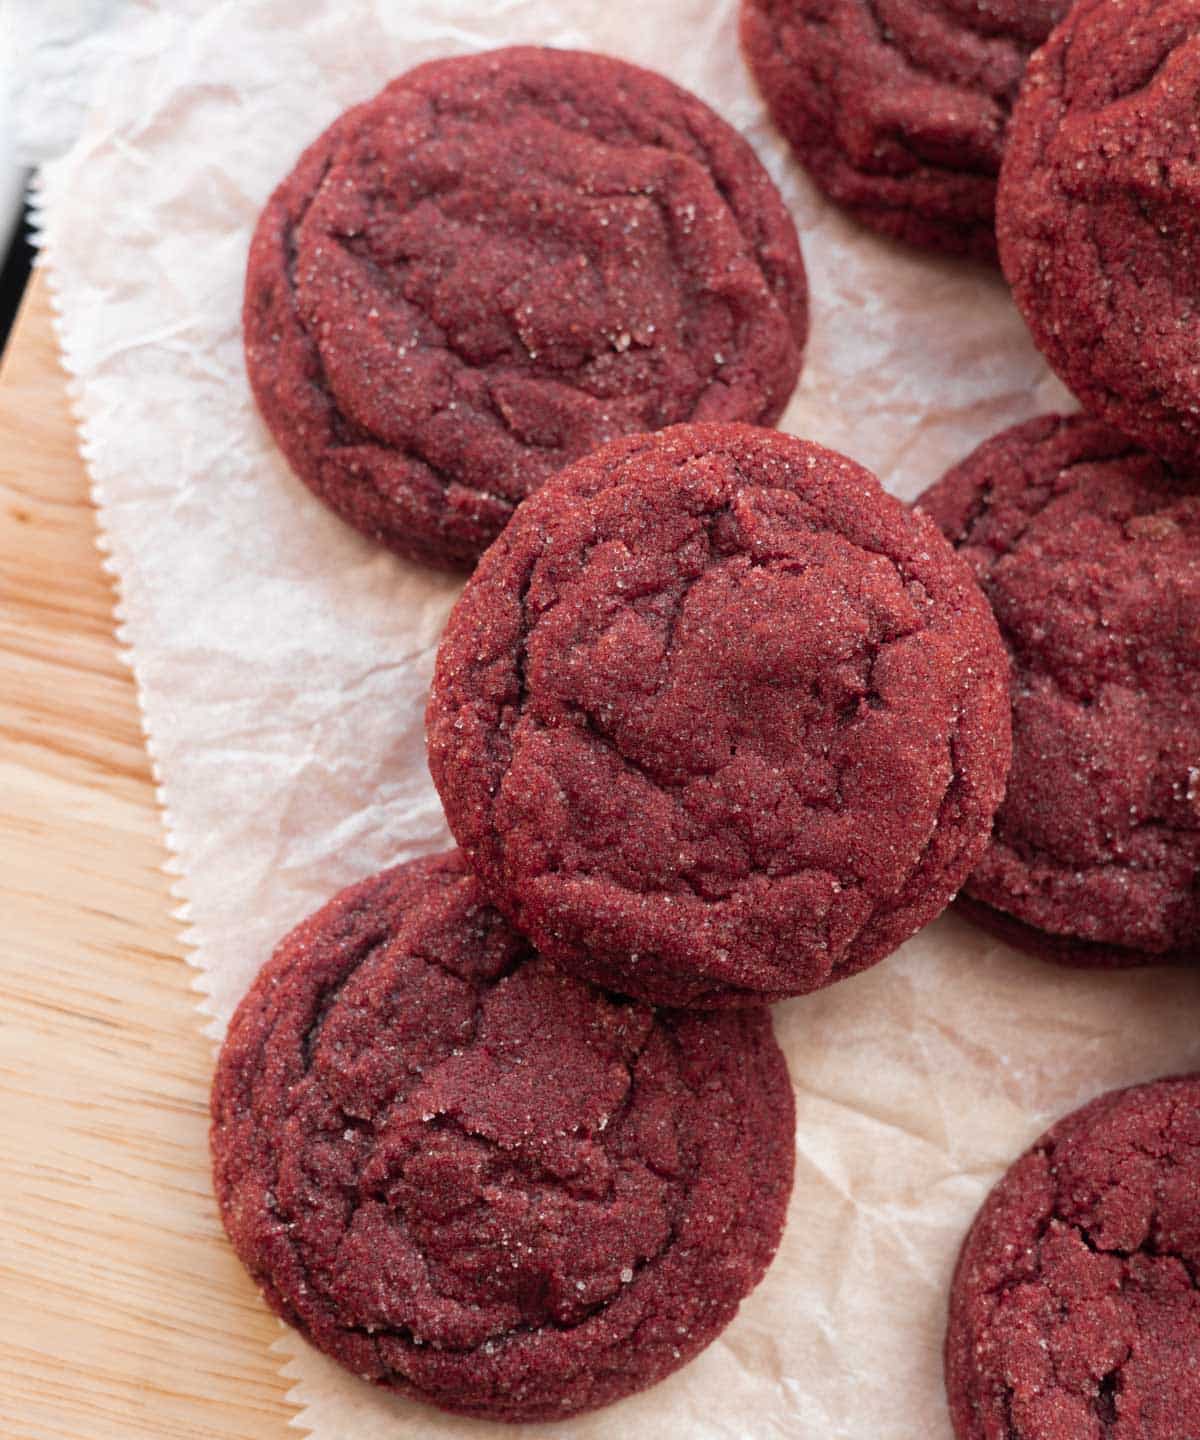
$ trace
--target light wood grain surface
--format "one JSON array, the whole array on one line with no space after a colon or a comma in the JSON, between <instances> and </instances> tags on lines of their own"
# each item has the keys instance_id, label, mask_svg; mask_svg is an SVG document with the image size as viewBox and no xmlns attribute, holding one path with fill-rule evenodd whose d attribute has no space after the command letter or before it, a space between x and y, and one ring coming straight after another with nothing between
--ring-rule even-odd
<instances>
[{"instance_id":1,"label":"light wood grain surface","mask_svg":"<svg viewBox=\"0 0 1200 1440\"><path fill-rule=\"evenodd\" d=\"M114 646L112 590L95 549L95 519L75 441L43 280L32 285L0 375L0 1433L8 1440L138 1440L142 1437L284 1437L292 1411L268 1347L278 1332L222 1238L207 1169L207 1090L213 1056L197 1015L162 865L164 848L132 681Z\"/></svg>"}]
</instances>

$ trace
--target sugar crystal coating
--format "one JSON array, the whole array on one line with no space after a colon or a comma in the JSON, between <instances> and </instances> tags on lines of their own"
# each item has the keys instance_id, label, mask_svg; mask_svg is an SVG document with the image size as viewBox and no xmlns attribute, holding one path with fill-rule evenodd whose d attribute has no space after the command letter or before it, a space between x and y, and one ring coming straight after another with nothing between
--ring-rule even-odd
<instances>
[{"instance_id":1,"label":"sugar crystal coating","mask_svg":"<svg viewBox=\"0 0 1200 1440\"><path fill-rule=\"evenodd\" d=\"M1009 116L1029 56L1067 9L1066 0L742 0L742 45L775 121L822 189L863 223L890 236L927 248L995 260L994 209L996 188Z\"/></svg>"},{"instance_id":2,"label":"sugar crystal coating","mask_svg":"<svg viewBox=\"0 0 1200 1440\"><path fill-rule=\"evenodd\" d=\"M613 443L572 467L522 507L463 592L440 646L428 714L430 763L451 827L495 904L553 960L612 988L663 1003L705 1006L754 1003L812 990L876 962L943 908L984 848L1009 761L1007 665L989 609L969 572L927 519L912 516L853 461L792 437L744 426L703 425Z\"/></svg>"},{"instance_id":3,"label":"sugar crystal coating","mask_svg":"<svg viewBox=\"0 0 1200 1440\"><path fill-rule=\"evenodd\" d=\"M1006 798L997 815L993 842L967 883L968 913L1025 948L1080 965L1130 964L1200 955L1200 487L1097 420L1046 415L988 440L919 500L970 565L992 604L1012 661L1013 761Z\"/></svg>"},{"instance_id":4,"label":"sugar crystal coating","mask_svg":"<svg viewBox=\"0 0 1200 1440\"><path fill-rule=\"evenodd\" d=\"M700 100L655 74L604 56L520 47L423 64L343 116L309 147L262 213L251 247L243 313L248 372L260 410L292 466L311 488L353 525L406 555L448 566L469 566L501 529L517 503L566 463L611 438L695 418L774 422L796 382L807 325L807 287L795 229L776 189L747 143Z\"/></svg>"},{"instance_id":5,"label":"sugar crystal coating","mask_svg":"<svg viewBox=\"0 0 1200 1440\"><path fill-rule=\"evenodd\" d=\"M947 1391L956 1440L1185 1440L1194 1434L1200 1399L1200 1076L1159 1081L1104 1095L1058 1122L1010 1169L986 1200L965 1241L953 1281L945 1351Z\"/></svg>"},{"instance_id":6,"label":"sugar crystal coating","mask_svg":"<svg viewBox=\"0 0 1200 1440\"><path fill-rule=\"evenodd\" d=\"M1032 62L1012 123L998 197L997 226L1003 268L1037 346L1089 411L1170 462L1194 469L1200 460L1200 52L1200 11L1193 0L1080 0Z\"/></svg>"},{"instance_id":7,"label":"sugar crystal coating","mask_svg":"<svg viewBox=\"0 0 1200 1440\"><path fill-rule=\"evenodd\" d=\"M456 852L394 868L344 891L285 939L235 1014L220 1057L212 1096L215 1188L229 1237L273 1308L320 1349L377 1384L462 1414L513 1421L559 1418L609 1402L658 1381L699 1352L728 1324L769 1263L782 1229L793 1168L793 1104L788 1074L765 1011L712 1016L661 1011L615 998L549 967L486 904Z\"/></svg>"}]
</instances>

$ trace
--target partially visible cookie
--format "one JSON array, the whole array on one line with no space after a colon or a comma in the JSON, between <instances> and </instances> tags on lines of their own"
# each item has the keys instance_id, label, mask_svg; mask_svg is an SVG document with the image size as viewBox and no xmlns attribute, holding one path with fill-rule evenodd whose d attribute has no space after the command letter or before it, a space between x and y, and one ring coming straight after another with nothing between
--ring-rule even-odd
<instances>
[{"instance_id":1,"label":"partially visible cookie","mask_svg":"<svg viewBox=\"0 0 1200 1440\"><path fill-rule=\"evenodd\" d=\"M1197 155L1197 117L1200 112L1200 12L1194 0L1080 0L1032 63L1012 122L998 199L997 226L1003 268L1035 341L1056 371L1088 410L1173 463L1194 467L1200 462L1200 162Z\"/></svg>"},{"instance_id":2,"label":"partially visible cookie","mask_svg":"<svg viewBox=\"0 0 1200 1440\"><path fill-rule=\"evenodd\" d=\"M1190 1440L1200 1413L1200 1075L1163 1080L1104 1095L1058 1122L1013 1166L990 1194L966 1238L952 1284L945 1352L947 1394L956 1440Z\"/></svg>"},{"instance_id":3,"label":"partially visible cookie","mask_svg":"<svg viewBox=\"0 0 1200 1440\"><path fill-rule=\"evenodd\" d=\"M524 504L470 581L449 620L438 655L428 714L430 766L452 829L493 902L556 963L616 990L662 1003L706 1007L760 1003L816 989L876 963L942 910L983 851L1004 786L1010 751L1007 665L992 616L970 572L924 516L913 516L854 461L791 436L740 425L701 425L615 442L574 465Z\"/></svg>"},{"instance_id":4,"label":"partially visible cookie","mask_svg":"<svg viewBox=\"0 0 1200 1440\"><path fill-rule=\"evenodd\" d=\"M1200 483L1177 473L1097 420L1046 416L1005 431L980 447L918 500L972 567L993 607L1012 661L1013 763L991 846L967 882L968 913L1026 949L1074 964L1107 966L1200 957Z\"/></svg>"},{"instance_id":5,"label":"partially visible cookie","mask_svg":"<svg viewBox=\"0 0 1200 1440\"><path fill-rule=\"evenodd\" d=\"M995 260L995 192L1009 115L1029 56L1065 11L1069 0L742 0L742 46L775 121L819 186L835 201L872 229L918 246Z\"/></svg>"},{"instance_id":6,"label":"partially visible cookie","mask_svg":"<svg viewBox=\"0 0 1200 1440\"><path fill-rule=\"evenodd\" d=\"M353 525L405 555L448 566L469 566L504 526L515 505L564 464L611 438L691 419L776 421L797 380L807 324L806 281L795 229L778 192L746 141L696 97L647 70L599 55L524 47L435 61L401 76L374 99L346 113L310 146L267 203L250 248L243 313L248 373L260 410L293 468L316 493Z\"/></svg>"},{"instance_id":7,"label":"partially visible cookie","mask_svg":"<svg viewBox=\"0 0 1200 1440\"><path fill-rule=\"evenodd\" d=\"M765 1010L713 1016L660 1012L603 993L550 967L487 906L457 852L394 868L344 891L286 937L237 1010L221 1053L212 1093L214 1184L228 1236L272 1307L316 1346L367 1380L459 1414L516 1422L564 1418L648 1387L688 1361L715 1338L762 1276L779 1242L792 1180L795 1117L788 1073Z\"/></svg>"},{"instance_id":8,"label":"partially visible cookie","mask_svg":"<svg viewBox=\"0 0 1200 1440\"><path fill-rule=\"evenodd\" d=\"M1085 940L1067 933L1055 933L1023 922L1007 911L976 899L965 888L956 897L954 909L980 928L1030 955L1072 968L1104 970L1122 969L1152 964L1200 958L1200 947L1158 954L1128 946Z\"/></svg>"}]
</instances>

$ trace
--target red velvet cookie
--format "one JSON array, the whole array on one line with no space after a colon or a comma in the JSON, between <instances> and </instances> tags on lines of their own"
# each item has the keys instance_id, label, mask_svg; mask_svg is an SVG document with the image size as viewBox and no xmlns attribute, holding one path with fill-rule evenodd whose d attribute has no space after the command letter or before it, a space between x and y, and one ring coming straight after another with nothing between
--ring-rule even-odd
<instances>
[{"instance_id":1,"label":"red velvet cookie","mask_svg":"<svg viewBox=\"0 0 1200 1440\"><path fill-rule=\"evenodd\" d=\"M1194 467L1200 460L1200 175L1197 162L1197 117L1200 113L1200 12L1194 0L1080 0L1032 63L1014 117L1000 185L997 224L1003 268L1039 349L1088 410L1173 463Z\"/></svg>"},{"instance_id":2,"label":"red velvet cookie","mask_svg":"<svg viewBox=\"0 0 1200 1440\"><path fill-rule=\"evenodd\" d=\"M487 906L456 852L394 868L344 891L286 938L237 1010L219 1060L212 1097L215 1190L230 1239L273 1308L317 1347L374 1383L457 1413L515 1422L563 1418L650 1386L687 1362L716 1337L760 1279L779 1242L792 1180L794 1111L789 1078L766 1012L671 1013L616 999L549 966Z\"/></svg>"},{"instance_id":3,"label":"red velvet cookie","mask_svg":"<svg viewBox=\"0 0 1200 1440\"><path fill-rule=\"evenodd\" d=\"M970 914L1026 949L1074 964L1107 966L1200 957L1200 487L1096 420L1047 416L1010 429L985 443L918 501L969 562L995 611L1012 662L1013 760L1006 798L996 817L993 843L965 886Z\"/></svg>"},{"instance_id":4,"label":"red velvet cookie","mask_svg":"<svg viewBox=\"0 0 1200 1440\"><path fill-rule=\"evenodd\" d=\"M968 569L926 519L909 513L862 467L817 445L749 426L686 426L614 443L579 462L524 505L478 569L451 615L439 653L428 714L430 765L452 829L494 902L550 959L616 990L664 1003L705 1007L761 1002L810 991L877 962L943 908L984 849L1010 756L1007 666L991 614Z\"/></svg>"},{"instance_id":5,"label":"red velvet cookie","mask_svg":"<svg viewBox=\"0 0 1200 1440\"><path fill-rule=\"evenodd\" d=\"M742 0L743 48L775 121L817 183L834 200L871 228L918 246L995 260L994 222L995 191L1009 115L1029 55L1066 10L1068 0Z\"/></svg>"},{"instance_id":6,"label":"red velvet cookie","mask_svg":"<svg viewBox=\"0 0 1200 1440\"><path fill-rule=\"evenodd\" d=\"M1200 1078L1194 1074L1108 1093L1058 1122L1008 1172L986 1200L964 1244L952 1285L945 1353L947 1395L957 1440L1188 1440L1197 1433L1200 1398Z\"/></svg>"},{"instance_id":7,"label":"red velvet cookie","mask_svg":"<svg viewBox=\"0 0 1200 1440\"><path fill-rule=\"evenodd\" d=\"M469 566L504 526L515 504L565 464L607 440L693 418L774 423L797 381L807 321L806 281L794 224L749 145L701 101L658 75L600 55L517 47L422 65L339 119L308 149L263 211L251 246L243 314L248 372L260 410L292 466L308 485L351 524L403 554L449 566Z\"/></svg>"}]
</instances>

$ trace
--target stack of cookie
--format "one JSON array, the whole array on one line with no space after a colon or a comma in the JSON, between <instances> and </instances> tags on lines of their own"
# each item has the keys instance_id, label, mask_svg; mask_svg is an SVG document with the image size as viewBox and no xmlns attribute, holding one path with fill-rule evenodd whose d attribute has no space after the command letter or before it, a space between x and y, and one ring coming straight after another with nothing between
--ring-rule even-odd
<instances>
[{"instance_id":1,"label":"stack of cookie","mask_svg":"<svg viewBox=\"0 0 1200 1440\"><path fill-rule=\"evenodd\" d=\"M430 767L459 850L387 871L344 892L285 939L234 1017L213 1085L215 1182L229 1236L272 1305L315 1344L368 1379L458 1413L520 1422L570 1416L650 1385L693 1357L728 1324L776 1251L792 1182L794 1110L766 1004L811 992L881 961L964 891L969 914L1032 949L1085 965L1200 955L1200 496L1189 480L1200 368L1188 300L1195 215L1184 203L1195 136L1173 108L1200 96L1200 23L1182 0L1083 0L1037 54L1009 125L1024 62L1065 8L1051 2L962 21L953 5L856 0L745 0L745 48L781 126L829 193L888 235L990 257L998 169L1000 255L1049 355L1101 418L1045 418L995 438L907 510L852 460L772 430L798 375L807 322L805 274L791 218L749 147L700 101L648 72L597 56L520 48L420 67L341 119L309 149L264 211L251 251L244 308L248 370L262 412L299 475L348 521L412 559L474 569L443 635L427 716ZM1073 1417L1192 1413L1200 1314L1190 1278L1200 1194L1200 1083L1181 1080L1098 1102L1049 1133L988 1201L959 1263L947 1356L958 1434L1093 1435ZM1157 1399L1139 1358L1150 1337L1183 1324L1181 1401ZM1056 1325L1064 1295L1107 1304L1112 1325ZM839 58L852 46L879 83L848 88Z\"/></svg>"},{"instance_id":2,"label":"stack of cookie","mask_svg":"<svg viewBox=\"0 0 1200 1440\"><path fill-rule=\"evenodd\" d=\"M1081 0L1033 59L1014 114L999 187L997 222L1001 263L1037 345L1087 409L1086 416L1038 419L989 441L919 501L967 557L995 607L1013 661L1014 765L992 848L967 887L964 909L983 924L1024 948L1083 966L1200 959L1200 318L1195 287L1200 247L1200 173L1197 169L1200 15L1192 0Z\"/></svg>"},{"instance_id":3,"label":"stack of cookie","mask_svg":"<svg viewBox=\"0 0 1200 1440\"><path fill-rule=\"evenodd\" d=\"M345 519L407 557L467 569L488 551L446 637L431 713L432 759L465 850L399 867L344 892L283 942L233 1019L213 1086L215 1185L230 1238L274 1308L319 1347L370 1380L462 1414L519 1422L567 1417L655 1383L711 1342L764 1272L780 1239L793 1175L794 1107L786 1066L761 1000L810 988L873 961L942 906L983 847L1009 755L999 638L969 571L927 522L910 517L850 462L770 433L797 379L807 326L807 283L793 222L750 147L703 103L658 76L596 55L517 49L421 66L339 120L305 154L264 210L251 247L244 315L248 371L260 409L297 473ZM871 837L870 795L906 781L893 741L937 763L914 779L917 817ZM961 796L918 884L902 892L950 795ZM851 842L873 857L859 875L842 854ZM976 686L964 668L982 645L985 679Z\"/></svg>"},{"instance_id":4,"label":"stack of cookie","mask_svg":"<svg viewBox=\"0 0 1200 1440\"><path fill-rule=\"evenodd\" d=\"M992 846L965 888L960 907L979 923L1026 949L1085 967L1200 958L1200 485L1200 174L1197 170L1200 20L1194 0L1083 0L1070 9L1064 0L959 6L910 0L743 0L743 43L775 119L820 187L864 223L915 245L990 258L998 255L1037 344L1087 409L1087 417L1044 417L990 440L917 501L969 561L995 610L1013 665L1014 768Z\"/></svg>"},{"instance_id":5,"label":"stack of cookie","mask_svg":"<svg viewBox=\"0 0 1200 1440\"><path fill-rule=\"evenodd\" d=\"M865 223L916 245L999 260L1036 343L1087 413L1034 419L988 441L918 500L968 562L992 605L1012 664L1013 764L991 843L957 903L969 917L1025 950L1073 965L1097 968L1200 959L1200 320L1196 283L1200 253L1200 12L1193 0L1080 0L1075 4L928 5L921 0L743 0L743 44L777 121L822 189ZM959 1440L1001 1437L1185 1436L1200 1432L1200 1311L1196 1217L1200 1209L1200 1079L1155 1082L1095 1101L1050 1130L994 1190L967 1239L954 1280L946 1353L947 1396Z\"/></svg>"}]
</instances>

